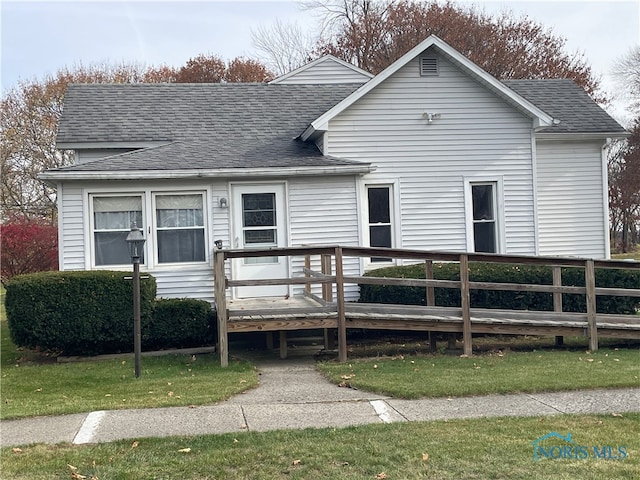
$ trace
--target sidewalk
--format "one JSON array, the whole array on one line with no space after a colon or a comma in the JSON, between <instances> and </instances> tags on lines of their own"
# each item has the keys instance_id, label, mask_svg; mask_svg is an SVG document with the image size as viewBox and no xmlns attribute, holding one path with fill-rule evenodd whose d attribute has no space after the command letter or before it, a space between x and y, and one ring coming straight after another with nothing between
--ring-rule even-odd
<instances>
[{"instance_id":1,"label":"sidewalk","mask_svg":"<svg viewBox=\"0 0 640 480\"><path fill-rule=\"evenodd\" d=\"M356 390L338 387L325 380L314 368L315 360L309 355L284 360L267 358L253 358L261 373L259 387L212 406L103 411L54 417L41 417L0 422L0 447L36 443L54 444L61 442L80 444L107 442L116 440L179 435L192 435L316 427L343 427L361 424L503 416L531 416L576 413L619 413L640 411L640 389L598 390L529 394L497 395L475 397L407 400L400 400Z\"/></svg>"}]
</instances>

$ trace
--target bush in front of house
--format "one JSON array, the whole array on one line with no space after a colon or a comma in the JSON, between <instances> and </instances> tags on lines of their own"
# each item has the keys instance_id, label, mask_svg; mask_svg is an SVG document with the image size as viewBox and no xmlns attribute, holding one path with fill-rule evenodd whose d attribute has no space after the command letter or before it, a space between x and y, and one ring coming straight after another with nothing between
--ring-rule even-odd
<instances>
[{"instance_id":1,"label":"bush in front of house","mask_svg":"<svg viewBox=\"0 0 640 480\"><path fill-rule=\"evenodd\" d=\"M209 303L203 300L191 299L158 299L155 303L152 317L150 322L144 325L142 332L142 341L144 350L153 350L173 348L195 347L214 344L217 334L216 316Z\"/></svg>"},{"instance_id":2,"label":"bush in front of house","mask_svg":"<svg viewBox=\"0 0 640 480\"><path fill-rule=\"evenodd\" d=\"M552 285L552 267L532 265L519 265L475 262L470 264L469 276L471 281L487 282ZM477 308L486 308L549 311L553 311L553 297L551 293L507 291L471 290L470 294L471 306ZM426 305L426 288L389 285L374 285L360 284L360 302L415 305ZM640 283L640 270L596 269L596 287L637 288ZM624 314L634 314L640 307L640 297L597 296L597 313ZM424 263L415 265L386 267L368 272L367 276L398 278L422 279L426 277ZM440 306L460 307L460 291L455 288L435 288L435 305ZM459 280L459 265L455 263L433 263L434 278L442 280ZM586 312L585 295L563 294L563 312ZM584 286L584 268L562 268L562 282L564 286Z\"/></svg>"},{"instance_id":3,"label":"bush in front of house","mask_svg":"<svg viewBox=\"0 0 640 480\"><path fill-rule=\"evenodd\" d=\"M6 301L7 317L12 340L17 346L48 351L64 355L95 355L133 351L133 290L130 272L114 271L75 271L71 272L46 272L16 276L7 284ZM144 275L141 281L141 325L143 350L204 346L214 344L216 336L216 316L208 302L194 299L156 299L156 281L151 275Z\"/></svg>"},{"instance_id":4,"label":"bush in front of house","mask_svg":"<svg viewBox=\"0 0 640 480\"><path fill-rule=\"evenodd\" d=\"M11 338L17 346L38 349L71 355L93 355L133 350L133 290L130 272L112 271L74 271L70 272L45 272L15 276L8 283L6 289L6 309ZM141 280L141 316L143 324L150 322L156 293L156 280L152 277Z\"/></svg>"}]
</instances>

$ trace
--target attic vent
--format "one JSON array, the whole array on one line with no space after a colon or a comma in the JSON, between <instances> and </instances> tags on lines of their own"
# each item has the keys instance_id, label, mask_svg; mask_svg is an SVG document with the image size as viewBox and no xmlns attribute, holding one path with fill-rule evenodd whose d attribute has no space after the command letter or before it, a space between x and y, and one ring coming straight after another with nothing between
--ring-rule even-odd
<instances>
[{"instance_id":1,"label":"attic vent","mask_svg":"<svg viewBox=\"0 0 640 480\"><path fill-rule=\"evenodd\" d=\"M420 76L438 76L438 59L433 57L420 57Z\"/></svg>"}]
</instances>

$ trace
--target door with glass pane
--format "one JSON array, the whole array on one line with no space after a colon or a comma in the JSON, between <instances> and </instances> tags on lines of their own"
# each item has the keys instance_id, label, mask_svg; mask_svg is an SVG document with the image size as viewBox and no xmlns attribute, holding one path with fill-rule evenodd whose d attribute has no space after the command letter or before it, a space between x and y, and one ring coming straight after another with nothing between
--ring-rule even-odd
<instances>
[{"instance_id":1,"label":"door with glass pane","mask_svg":"<svg viewBox=\"0 0 640 480\"><path fill-rule=\"evenodd\" d=\"M287 246L286 230L286 214L283 183L271 185L237 185L233 187L232 207L233 225L233 248L271 248ZM269 256L237 259L234 264L234 277L238 279L251 279L284 278L288 277L288 264L287 257ZM243 298L273 296L283 296L289 293L288 285L280 286L241 287L235 289L234 294L235 298Z\"/></svg>"}]
</instances>

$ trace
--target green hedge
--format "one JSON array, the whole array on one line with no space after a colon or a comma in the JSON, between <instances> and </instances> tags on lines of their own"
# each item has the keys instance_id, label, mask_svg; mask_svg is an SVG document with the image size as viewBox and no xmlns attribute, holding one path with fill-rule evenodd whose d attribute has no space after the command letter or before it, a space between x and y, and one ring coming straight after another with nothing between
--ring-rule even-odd
<instances>
[{"instance_id":1,"label":"green hedge","mask_svg":"<svg viewBox=\"0 0 640 480\"><path fill-rule=\"evenodd\" d=\"M142 341L144 349L152 350L172 348L194 347L215 344L217 334L216 316L209 303L203 300L191 299L157 299L151 322L142 329Z\"/></svg>"},{"instance_id":2,"label":"green hedge","mask_svg":"<svg viewBox=\"0 0 640 480\"><path fill-rule=\"evenodd\" d=\"M6 288L6 309L11 338L17 346L54 352L66 355L95 355L108 353L129 352L133 351L133 292L130 272L108 271L75 272L46 272L17 276L11 279ZM156 280L151 276L141 279L141 319L143 350L208 345L215 340L215 317L208 302L197 300L156 300Z\"/></svg>"},{"instance_id":3,"label":"green hedge","mask_svg":"<svg viewBox=\"0 0 640 480\"><path fill-rule=\"evenodd\" d=\"M488 263L471 263L469 275L471 281L552 285L552 268L544 266L519 265ZM478 290L471 290L471 307L486 308L550 311L554 310L552 293ZM386 285L371 285L361 284L360 289L360 302L417 305L424 305L426 301L426 289L421 287L406 287ZM640 271L609 269L596 269L596 286L601 287L636 288L640 287ZM640 308L640 297L597 296L597 309L598 313L633 314ZM367 273L368 276L425 279L425 264L406 266L381 268ZM435 288L435 300L437 306L460 306L460 294L458 289ZM434 264L434 279L459 280L459 265L454 263ZM585 295L563 294L563 311L572 312L586 312ZM562 268L563 286L584 286L584 268Z\"/></svg>"}]
</instances>

